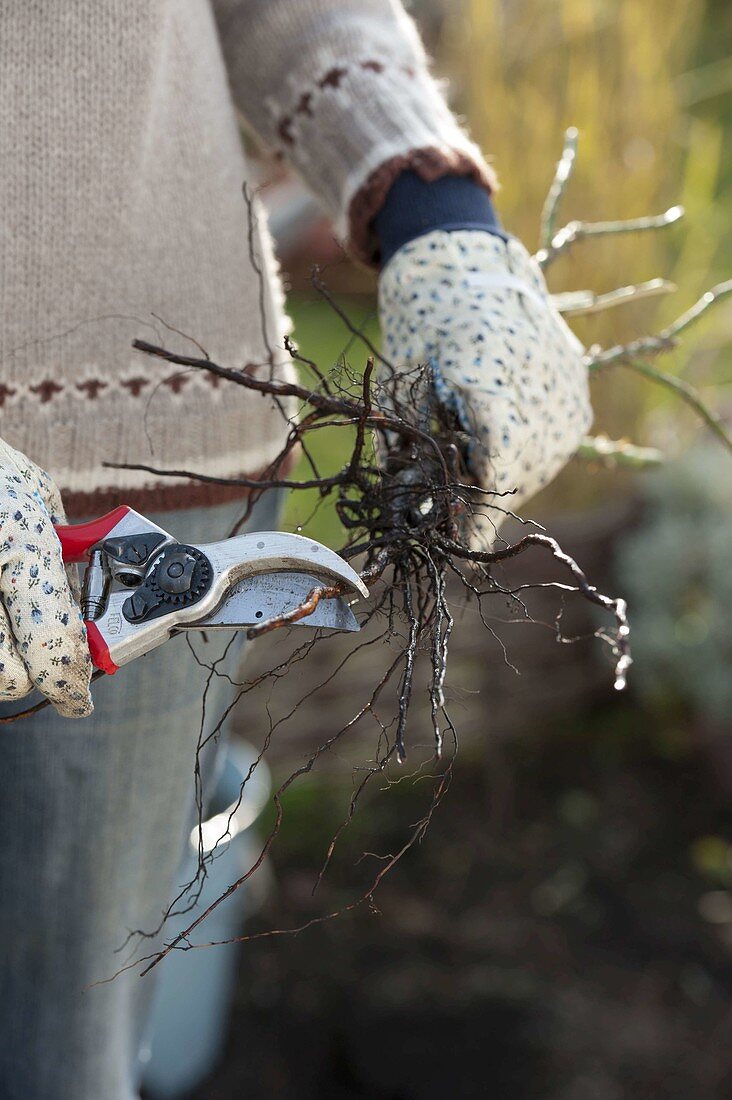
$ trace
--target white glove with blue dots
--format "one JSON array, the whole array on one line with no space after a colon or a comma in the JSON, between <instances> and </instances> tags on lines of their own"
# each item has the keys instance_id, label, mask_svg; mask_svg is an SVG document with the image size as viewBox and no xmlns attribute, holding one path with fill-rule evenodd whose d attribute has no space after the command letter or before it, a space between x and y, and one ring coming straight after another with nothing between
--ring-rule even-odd
<instances>
[{"instance_id":1,"label":"white glove with blue dots","mask_svg":"<svg viewBox=\"0 0 732 1100\"><path fill-rule=\"evenodd\" d=\"M49 699L60 714L67 717L84 717L93 710L89 686L92 669L84 625L62 559L61 545L53 526L65 521L59 492L49 475L16 450L0 440L0 702L20 699L37 687Z\"/></svg>"},{"instance_id":2,"label":"white glove with blue dots","mask_svg":"<svg viewBox=\"0 0 732 1100\"><path fill-rule=\"evenodd\" d=\"M379 280L379 306L385 357L399 370L430 363L437 398L457 415L460 425L471 437L468 459L473 476L483 489L514 495L494 498L496 505L515 511L557 474L576 450L592 421L587 371L581 345L554 307L539 267L521 243L476 229L435 230L402 246L385 266ZM490 523L499 526L502 516L497 510Z\"/></svg>"}]
</instances>

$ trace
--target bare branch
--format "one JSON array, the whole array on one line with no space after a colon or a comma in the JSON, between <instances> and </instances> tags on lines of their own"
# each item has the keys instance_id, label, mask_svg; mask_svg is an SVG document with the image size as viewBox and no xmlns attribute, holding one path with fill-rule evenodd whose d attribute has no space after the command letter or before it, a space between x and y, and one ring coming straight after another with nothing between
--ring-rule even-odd
<instances>
[{"instance_id":1,"label":"bare branch","mask_svg":"<svg viewBox=\"0 0 732 1100\"><path fill-rule=\"evenodd\" d=\"M676 284L659 278L640 283L622 287L603 294L596 294L591 291L573 291L552 295L554 305L564 317L591 314L627 303L676 291Z\"/></svg>"},{"instance_id":2,"label":"bare branch","mask_svg":"<svg viewBox=\"0 0 732 1100\"><path fill-rule=\"evenodd\" d=\"M617 363L628 365L628 361L637 357L646 357L661 354L675 347L678 336L699 320L710 308L732 295L732 280L728 280L715 286L703 294L692 307L656 335L645 336L631 342L601 350L592 349L588 358L588 367L592 372Z\"/></svg>"},{"instance_id":3,"label":"bare branch","mask_svg":"<svg viewBox=\"0 0 732 1100\"><path fill-rule=\"evenodd\" d=\"M600 461L604 466L615 467L644 468L661 465L664 460L663 453L654 448L644 447L633 444L625 440L612 440L603 435L594 437L586 437L579 446L577 453L577 457L590 461Z\"/></svg>"},{"instance_id":4,"label":"bare branch","mask_svg":"<svg viewBox=\"0 0 732 1100\"><path fill-rule=\"evenodd\" d=\"M549 247L555 232L556 222L561 201L574 169L579 133L576 127L571 127L566 130L564 137L564 146L561 158L557 164L553 181L551 185L541 214L540 231L540 246L543 250Z\"/></svg>"},{"instance_id":5,"label":"bare branch","mask_svg":"<svg viewBox=\"0 0 732 1100\"><path fill-rule=\"evenodd\" d=\"M697 390L684 380L665 372L645 361L638 359L620 360L620 365L646 377L672 391L694 410L730 452L732 452L732 437L720 419L715 416L701 398Z\"/></svg>"},{"instance_id":6,"label":"bare branch","mask_svg":"<svg viewBox=\"0 0 732 1100\"><path fill-rule=\"evenodd\" d=\"M640 232L664 228L674 224L684 216L684 208L676 205L659 215L647 216L633 219L597 222L572 221L554 235L549 245L539 250L534 258L544 270L555 260L577 242L596 237Z\"/></svg>"}]
</instances>

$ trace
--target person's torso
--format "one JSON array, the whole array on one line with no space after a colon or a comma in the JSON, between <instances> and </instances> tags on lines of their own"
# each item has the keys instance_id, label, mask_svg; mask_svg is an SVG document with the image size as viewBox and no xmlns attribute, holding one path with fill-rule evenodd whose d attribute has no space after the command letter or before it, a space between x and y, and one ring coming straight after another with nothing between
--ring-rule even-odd
<instances>
[{"instance_id":1,"label":"person's torso","mask_svg":"<svg viewBox=\"0 0 732 1100\"><path fill-rule=\"evenodd\" d=\"M265 255L268 333L262 334L258 287L247 246L247 214L241 189L246 169L209 0L64 0L63 5L34 0L5 0L0 39L0 227L3 235L0 274L0 434L51 471L69 495L150 488L154 477L103 469L102 461L142 463L225 476L254 472L273 458L284 434L279 413L256 396L218 384L206 373L174 370L131 351L131 339L139 337L191 354L193 345L171 329L188 333L217 361L234 368L268 359L267 343L281 349L285 326L273 264L259 233L257 246Z\"/></svg>"}]
</instances>

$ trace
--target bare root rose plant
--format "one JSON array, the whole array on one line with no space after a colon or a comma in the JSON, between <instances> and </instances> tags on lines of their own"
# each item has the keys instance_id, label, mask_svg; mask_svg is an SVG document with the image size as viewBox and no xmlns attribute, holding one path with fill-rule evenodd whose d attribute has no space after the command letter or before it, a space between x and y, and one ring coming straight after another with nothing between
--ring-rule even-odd
<instances>
[{"instance_id":1,"label":"bare root rose plant","mask_svg":"<svg viewBox=\"0 0 732 1100\"><path fill-rule=\"evenodd\" d=\"M327 736L274 792L274 821L253 864L205 911L193 913L210 862L228 841L231 816L214 848L206 851L200 841L198 875L174 899L157 928L133 933L132 965L147 974L172 951L212 945L196 935L209 914L255 873L271 850L281 826L287 790L325 755L358 738L365 762L356 770L353 789L342 823L325 851L316 886L329 869L342 833L354 817L367 787L412 778L426 788L424 814L405 829L402 845L378 860L378 869L351 901L294 929L276 929L239 937L245 939L297 930L373 902L380 883L404 854L424 837L433 814L447 792L458 747L458 727L447 701L449 650L458 614L468 604L485 626L487 645L494 636L489 622L491 602L508 601L517 616L531 622L530 590L555 590L558 606L552 628L559 642L576 641L562 630L567 600L586 600L597 609L593 634L610 655L615 688L623 689L631 663L629 629L623 597L601 593L579 565L542 526L511 511L511 493L501 495L471 482L467 440L454 416L436 401L428 365L405 374L384 360L349 320L316 271L312 285L368 347L363 370L342 363L330 371L308 358L288 339L284 345L301 370L299 383L279 381L268 364L243 370L214 363L199 345L190 357L138 339L134 345L139 352L183 370L211 372L225 383L267 395L279 403L288 428L284 448L260 480L238 482L251 490L239 528L263 494L279 490L317 490L319 500L336 511L344 531L344 544L336 549L359 568L372 596L354 607L363 628L355 640L339 648L334 668L318 683L303 674L308 656L320 642L317 631L303 642L294 639L284 658L269 670L237 685L233 703L205 734L202 717L199 755L218 734L231 709L244 697L295 673L305 686L296 705L277 719L266 706L269 721L257 760L305 704L337 678L355 700L349 720ZM628 369L668 389L691 406L729 452L732 444L727 430L688 383L664 371L657 362L701 315L732 291L732 281L716 286L664 330L623 345L590 348L585 359L590 373ZM542 243L536 259L544 270L565 251L601 235L656 231L675 222L683 213L677 206L659 216L617 222L556 224L561 201L575 161L577 134L570 129L542 215ZM567 316L599 310L674 289L661 278L598 295L586 290L557 296L558 307ZM579 456L607 463L641 467L662 461L657 451L601 436L584 440ZM352 442L348 461L335 474L322 475L311 452L310 439L323 429L345 431ZM295 612L248 629L251 640L292 625L338 589L315 587ZM505 562L541 554L546 560L546 579L521 583L504 579ZM190 911L190 924L148 955L140 955L140 942L159 935L168 917ZM430 738L409 724L416 690L427 694ZM373 647L386 655L378 675L358 676L358 661ZM217 479L193 471L131 466L158 474L219 483ZM281 475L297 452L304 457L309 476L298 479ZM252 242L256 202L245 194ZM196 790L201 832L203 799L197 765ZM508 518L517 537L506 538L501 525ZM256 763L242 785L241 800ZM219 670L210 664L209 683Z\"/></svg>"}]
</instances>

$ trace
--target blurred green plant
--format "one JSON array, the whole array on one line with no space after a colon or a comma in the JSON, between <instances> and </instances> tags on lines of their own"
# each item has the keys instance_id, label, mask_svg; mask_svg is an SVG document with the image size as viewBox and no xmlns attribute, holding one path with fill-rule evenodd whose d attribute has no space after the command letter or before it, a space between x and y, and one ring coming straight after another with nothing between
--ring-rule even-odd
<instances>
[{"instance_id":1,"label":"blurred green plant","mask_svg":"<svg viewBox=\"0 0 732 1100\"><path fill-rule=\"evenodd\" d=\"M732 634L728 613L732 602L732 571L729 564L732 541L732 478L718 476L719 450L711 444L696 446L682 458L669 464L642 483L645 501L642 523L621 541L617 561L618 582L631 607L636 656L633 681L651 703L675 710L685 707L720 730L728 727L732 706Z\"/></svg>"}]
</instances>

